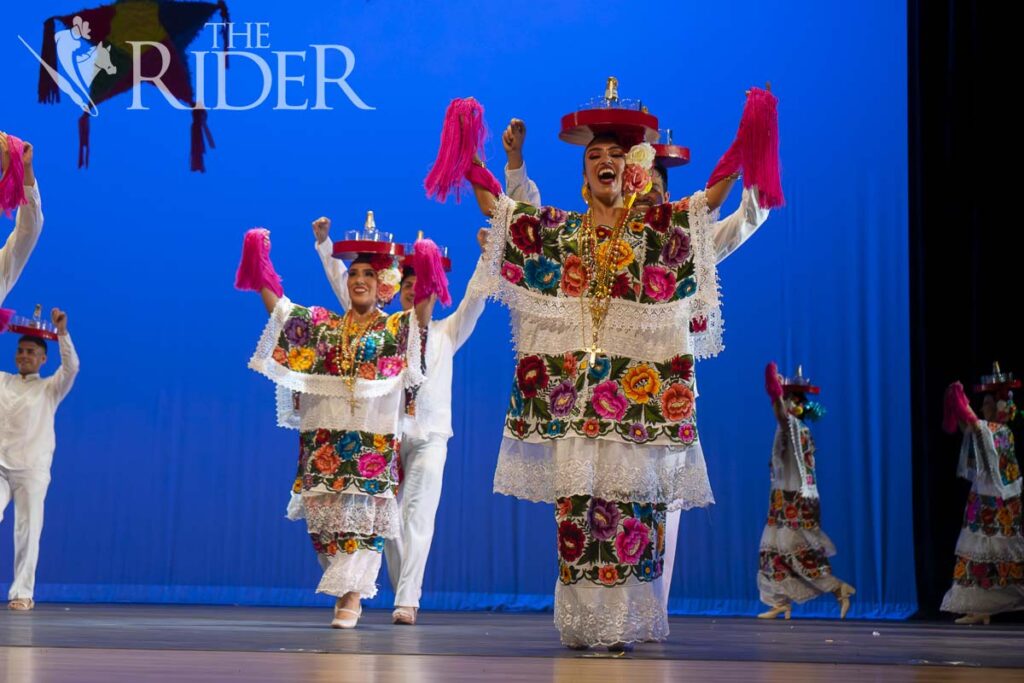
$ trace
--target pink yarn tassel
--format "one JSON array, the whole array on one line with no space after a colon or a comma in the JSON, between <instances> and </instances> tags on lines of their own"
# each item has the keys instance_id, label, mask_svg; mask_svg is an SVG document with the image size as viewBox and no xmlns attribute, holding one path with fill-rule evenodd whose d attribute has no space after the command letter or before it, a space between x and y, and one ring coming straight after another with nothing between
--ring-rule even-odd
<instances>
[{"instance_id":1,"label":"pink yarn tassel","mask_svg":"<svg viewBox=\"0 0 1024 683\"><path fill-rule=\"evenodd\" d=\"M776 363L773 361L768 364L765 369L765 389L770 398L773 403L778 400L783 396L783 388L781 383L778 378L778 371Z\"/></svg>"},{"instance_id":2,"label":"pink yarn tassel","mask_svg":"<svg viewBox=\"0 0 1024 683\"><path fill-rule=\"evenodd\" d=\"M270 259L269 254L270 248L269 231L263 228L253 228L246 232L244 239L241 259L236 273L235 288L242 291L252 291L259 292L265 287L279 297L283 295L280 276L276 272Z\"/></svg>"},{"instance_id":3,"label":"pink yarn tassel","mask_svg":"<svg viewBox=\"0 0 1024 683\"><path fill-rule=\"evenodd\" d=\"M752 87L746 103L735 140L716 166L707 184L708 188L724 178L742 169L745 187L757 186L759 193L759 203L766 208L775 208L786 204L781 184L777 103L777 98L768 91Z\"/></svg>"},{"instance_id":4,"label":"pink yarn tassel","mask_svg":"<svg viewBox=\"0 0 1024 683\"><path fill-rule=\"evenodd\" d=\"M7 139L8 143L9 165L0 181L0 209L7 217L11 217L12 211L25 203L23 156L24 150L24 142L18 138L8 135Z\"/></svg>"},{"instance_id":5,"label":"pink yarn tassel","mask_svg":"<svg viewBox=\"0 0 1024 683\"><path fill-rule=\"evenodd\" d=\"M948 433L955 433L960 422L971 425L979 420L971 409L961 382L954 382L947 389L945 394L943 424L943 429Z\"/></svg>"},{"instance_id":6,"label":"pink yarn tassel","mask_svg":"<svg viewBox=\"0 0 1024 683\"><path fill-rule=\"evenodd\" d=\"M449 194L454 192L457 204L461 199L462 181L472 165L474 155L481 151L486 132L482 105L472 98L453 99L446 111L437 157L424 182L427 198L435 198L440 202L445 202Z\"/></svg>"},{"instance_id":7,"label":"pink yarn tassel","mask_svg":"<svg viewBox=\"0 0 1024 683\"><path fill-rule=\"evenodd\" d=\"M447 279L444 269L441 252L435 243L427 238L415 241L413 267L417 277L414 292L414 303L418 304L435 294L444 306L449 306L451 302Z\"/></svg>"},{"instance_id":8,"label":"pink yarn tassel","mask_svg":"<svg viewBox=\"0 0 1024 683\"><path fill-rule=\"evenodd\" d=\"M15 312L14 310L8 309L0 308L0 334L6 331L8 327L9 323Z\"/></svg>"}]
</instances>

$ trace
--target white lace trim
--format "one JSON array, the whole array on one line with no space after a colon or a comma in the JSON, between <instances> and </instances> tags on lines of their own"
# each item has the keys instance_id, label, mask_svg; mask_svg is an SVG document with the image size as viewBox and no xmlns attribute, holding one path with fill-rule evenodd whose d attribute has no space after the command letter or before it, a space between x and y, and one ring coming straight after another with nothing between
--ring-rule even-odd
<instances>
[{"instance_id":1,"label":"white lace trim","mask_svg":"<svg viewBox=\"0 0 1024 683\"><path fill-rule=\"evenodd\" d=\"M248 367L284 388L303 393L335 397L347 397L351 395L346 378L338 376L297 373L276 362L272 356L284 325L294 305L287 297L281 297L267 323L249 362ZM380 397L401 388L418 386L424 378L421 366L422 354L418 324L413 311L410 318L408 344L406 354L406 367L397 376L385 379L369 380L358 378L355 383L354 394L357 399Z\"/></svg>"},{"instance_id":2,"label":"white lace trim","mask_svg":"<svg viewBox=\"0 0 1024 683\"><path fill-rule=\"evenodd\" d=\"M625 357L640 361L663 362L675 356L690 353L688 325L689 318L682 311L676 324L662 329L640 330L634 323L631 313L623 314L617 300L613 300L609 308L609 320L600 337L600 346L608 355ZM581 316L578 302L575 308L567 310L564 317L539 319L517 310L512 309L513 337L517 352L523 354L561 355L567 352L576 352L590 345L592 322L590 315ZM620 318L620 324L613 324L612 317Z\"/></svg>"},{"instance_id":3,"label":"white lace trim","mask_svg":"<svg viewBox=\"0 0 1024 683\"><path fill-rule=\"evenodd\" d=\"M330 564L324 573L315 592L341 597L349 592L359 592L362 599L372 599L377 593L376 580L381 568L382 553L370 550L359 550L351 554L339 552L329 559Z\"/></svg>"},{"instance_id":4,"label":"white lace trim","mask_svg":"<svg viewBox=\"0 0 1024 683\"><path fill-rule=\"evenodd\" d=\"M569 437L536 444L505 437L501 444L494 480L494 491L530 501L554 503L557 498L578 495L588 495L614 501L668 504L669 510L703 507L715 503L702 451L698 443L686 449Z\"/></svg>"},{"instance_id":5,"label":"white lace trim","mask_svg":"<svg viewBox=\"0 0 1024 683\"><path fill-rule=\"evenodd\" d=\"M757 578L757 583L761 602L773 607L791 602L800 604L827 593L831 593L841 587L842 582L831 575L810 579L806 577L788 577L780 582L768 578L759 572Z\"/></svg>"},{"instance_id":6,"label":"white lace trim","mask_svg":"<svg viewBox=\"0 0 1024 683\"><path fill-rule=\"evenodd\" d=\"M946 593L940 607L940 611L962 614L985 614L990 615L1004 612L1024 610L1024 585L1015 585L985 589L978 586L965 587L955 584Z\"/></svg>"},{"instance_id":7,"label":"white lace trim","mask_svg":"<svg viewBox=\"0 0 1024 683\"><path fill-rule=\"evenodd\" d=\"M770 525L766 524L763 530L759 547L760 551L769 551L784 555L793 555L799 552L809 549L821 551L829 558L837 553L834 544L827 534L821 529L794 529L790 527Z\"/></svg>"},{"instance_id":8,"label":"white lace trim","mask_svg":"<svg viewBox=\"0 0 1024 683\"><path fill-rule=\"evenodd\" d=\"M365 536L379 536L389 539L399 538L401 534L401 514L396 499L370 496L360 494L343 493L339 494L306 494L302 495L304 512L309 532L315 534L327 532L336 533L350 533Z\"/></svg>"},{"instance_id":9,"label":"white lace trim","mask_svg":"<svg viewBox=\"0 0 1024 683\"><path fill-rule=\"evenodd\" d=\"M652 582L606 587L588 583L579 583L569 586L558 583L555 590L554 622L560 633L562 643L571 646L610 646L615 644L665 640L669 634L666 609Z\"/></svg>"},{"instance_id":10,"label":"white lace trim","mask_svg":"<svg viewBox=\"0 0 1024 683\"><path fill-rule=\"evenodd\" d=\"M987 536L980 531L976 532L966 528L962 528L956 544L956 554L977 562L989 563L994 562L1024 562L1024 538L1019 535L1011 537L999 536Z\"/></svg>"},{"instance_id":11,"label":"white lace trim","mask_svg":"<svg viewBox=\"0 0 1024 683\"><path fill-rule=\"evenodd\" d=\"M691 234L695 243L694 261L698 290L694 295L690 313L693 318L706 318L707 326L704 331L691 335L690 343L694 356L699 359L714 357L724 350L723 336L724 330L724 322L721 310L720 286L717 268L717 250L714 239L714 227L718 220L718 211L709 211L705 191L699 191L690 196L689 217Z\"/></svg>"},{"instance_id":12,"label":"white lace trim","mask_svg":"<svg viewBox=\"0 0 1024 683\"><path fill-rule=\"evenodd\" d=\"M305 510L302 495L291 492L288 503L286 507L285 518L291 521L297 521L305 519Z\"/></svg>"},{"instance_id":13,"label":"white lace trim","mask_svg":"<svg viewBox=\"0 0 1024 683\"><path fill-rule=\"evenodd\" d=\"M307 431L322 429L365 432L384 435L399 435L404 411L405 399L404 391L396 386L396 390L386 395L356 401L354 405L349 399L306 394L300 395L300 429Z\"/></svg>"}]
</instances>

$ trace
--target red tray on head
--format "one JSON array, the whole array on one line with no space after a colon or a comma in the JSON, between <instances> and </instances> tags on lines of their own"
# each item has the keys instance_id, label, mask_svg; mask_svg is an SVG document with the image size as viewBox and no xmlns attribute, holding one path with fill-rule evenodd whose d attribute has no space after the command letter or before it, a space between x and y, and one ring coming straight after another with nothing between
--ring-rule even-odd
<instances>
[{"instance_id":1,"label":"red tray on head","mask_svg":"<svg viewBox=\"0 0 1024 683\"><path fill-rule=\"evenodd\" d=\"M784 391L797 392L816 395L820 393L820 387L809 384L803 384L783 383L782 386Z\"/></svg>"},{"instance_id":2,"label":"red tray on head","mask_svg":"<svg viewBox=\"0 0 1024 683\"><path fill-rule=\"evenodd\" d=\"M690 152L689 148L677 145L657 144L652 144L656 154L656 162L667 168L670 168L687 164L690 160Z\"/></svg>"},{"instance_id":3,"label":"red tray on head","mask_svg":"<svg viewBox=\"0 0 1024 683\"><path fill-rule=\"evenodd\" d=\"M36 337L53 341L57 341L58 337L57 333L49 329L41 328L20 324L10 324L7 329L8 332L16 334Z\"/></svg>"},{"instance_id":4,"label":"red tray on head","mask_svg":"<svg viewBox=\"0 0 1024 683\"><path fill-rule=\"evenodd\" d=\"M358 254L366 253L371 254L389 254L401 258L405 253L404 247L400 243L366 240L344 240L333 242L333 257L348 260L356 258Z\"/></svg>"},{"instance_id":5,"label":"red tray on head","mask_svg":"<svg viewBox=\"0 0 1024 683\"><path fill-rule=\"evenodd\" d=\"M637 110L616 108L605 108L581 110L562 117L560 139L571 144L588 145L595 135L603 133L614 133L627 138L622 140L623 144L637 144L644 141L654 143L659 139L658 120L654 115Z\"/></svg>"},{"instance_id":6,"label":"red tray on head","mask_svg":"<svg viewBox=\"0 0 1024 683\"><path fill-rule=\"evenodd\" d=\"M1021 387L1021 381L1018 379L1012 379L1001 382L997 382L984 384L977 384L973 386L973 393L988 393L994 391L1005 389L1016 389Z\"/></svg>"}]
</instances>

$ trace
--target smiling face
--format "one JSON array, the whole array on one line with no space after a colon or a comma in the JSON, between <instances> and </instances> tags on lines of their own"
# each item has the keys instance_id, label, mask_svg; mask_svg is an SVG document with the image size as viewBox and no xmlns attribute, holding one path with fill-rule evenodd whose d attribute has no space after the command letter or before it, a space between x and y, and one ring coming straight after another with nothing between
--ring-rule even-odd
<instances>
[{"instance_id":1,"label":"smiling face","mask_svg":"<svg viewBox=\"0 0 1024 683\"><path fill-rule=\"evenodd\" d=\"M403 311L407 311L413 308L415 300L415 287L417 278L415 274L406 275L401 284L400 297L400 303Z\"/></svg>"},{"instance_id":2,"label":"smiling face","mask_svg":"<svg viewBox=\"0 0 1024 683\"><path fill-rule=\"evenodd\" d=\"M616 138L609 136L598 136L587 147L584 154L584 181L589 188L592 196L606 204L612 204L622 196L622 180L626 162L626 151Z\"/></svg>"},{"instance_id":3,"label":"smiling face","mask_svg":"<svg viewBox=\"0 0 1024 683\"><path fill-rule=\"evenodd\" d=\"M355 262L348 270L348 290L353 309L363 313L376 306L378 285L377 271L370 264L363 262Z\"/></svg>"},{"instance_id":4,"label":"smiling face","mask_svg":"<svg viewBox=\"0 0 1024 683\"><path fill-rule=\"evenodd\" d=\"M45 347L34 340L28 339L23 339L19 341L15 354L15 364L19 373L23 376L30 375L38 373L40 369L47 359L47 353Z\"/></svg>"}]
</instances>

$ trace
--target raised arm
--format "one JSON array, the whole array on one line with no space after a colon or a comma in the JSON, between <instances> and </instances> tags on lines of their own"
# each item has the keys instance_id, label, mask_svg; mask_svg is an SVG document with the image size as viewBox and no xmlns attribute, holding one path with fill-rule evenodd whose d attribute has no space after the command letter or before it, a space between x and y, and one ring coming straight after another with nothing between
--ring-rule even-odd
<instances>
[{"instance_id":1,"label":"raised arm","mask_svg":"<svg viewBox=\"0 0 1024 683\"><path fill-rule=\"evenodd\" d=\"M483 107L472 97L453 100L447 107L437 156L423 183L429 198L434 198L443 203L452 192L459 201L463 181L468 181L471 185L481 211L488 216L492 215L497 199L502 193L501 187L494 176L485 167L479 155L485 135L485 126L483 118Z\"/></svg>"},{"instance_id":2,"label":"raised arm","mask_svg":"<svg viewBox=\"0 0 1024 683\"><path fill-rule=\"evenodd\" d=\"M781 427L786 427L788 423L788 413L786 410L783 398L783 388L775 361L768 363L765 369L765 389L771 401L772 409L778 423Z\"/></svg>"},{"instance_id":3,"label":"raised arm","mask_svg":"<svg viewBox=\"0 0 1024 683\"><path fill-rule=\"evenodd\" d=\"M0 251L0 304L4 300L7 294L13 287L23 270L39 238L43 222L40 196L33 165L34 149L30 143L24 143L22 154L22 161L24 173L22 181L25 201L17 210L15 227ZM6 176L11 167L8 136L0 132L0 149L3 155L3 168L0 178Z\"/></svg>"},{"instance_id":4,"label":"raised arm","mask_svg":"<svg viewBox=\"0 0 1024 683\"><path fill-rule=\"evenodd\" d=\"M535 182L529 178L522 153L526 132L525 124L522 120L513 118L502 136L502 142L506 153L507 161L505 168L506 194L514 200L540 207L541 199L539 190Z\"/></svg>"},{"instance_id":5,"label":"raised arm","mask_svg":"<svg viewBox=\"0 0 1024 683\"><path fill-rule=\"evenodd\" d=\"M67 329L67 317L66 313L54 307L51 313L51 319L58 332L58 339L61 361L60 367L48 381L47 390L52 393L55 402L60 402L69 392L79 371L79 359Z\"/></svg>"},{"instance_id":6,"label":"raised arm","mask_svg":"<svg viewBox=\"0 0 1024 683\"><path fill-rule=\"evenodd\" d=\"M758 200L759 195L757 186L743 189L740 205L733 213L716 223L713 228L713 237L716 250L716 260L719 264L746 241L768 218L770 211L760 206Z\"/></svg>"},{"instance_id":7,"label":"raised arm","mask_svg":"<svg viewBox=\"0 0 1024 683\"><path fill-rule=\"evenodd\" d=\"M255 228L247 231L244 238L242 254L235 281L235 288L244 291L252 291L259 292L268 314L272 314L283 294L280 277L276 272L269 258L270 246L270 232L263 228Z\"/></svg>"},{"instance_id":8,"label":"raised arm","mask_svg":"<svg viewBox=\"0 0 1024 683\"><path fill-rule=\"evenodd\" d=\"M316 248L319 255L328 280L343 310L348 311L351 307L351 299L347 288L348 272L342 260L333 257L333 246L329 236L331 222L329 218L322 217L313 222L313 229L316 241Z\"/></svg>"}]
</instances>

